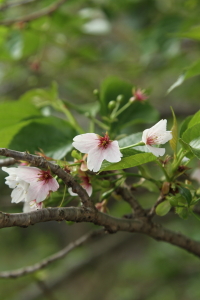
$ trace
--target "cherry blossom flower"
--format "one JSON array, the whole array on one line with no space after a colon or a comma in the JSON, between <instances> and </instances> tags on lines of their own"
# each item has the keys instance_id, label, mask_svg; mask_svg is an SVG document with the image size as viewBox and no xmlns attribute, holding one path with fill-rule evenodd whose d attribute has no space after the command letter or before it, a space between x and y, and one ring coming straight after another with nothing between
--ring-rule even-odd
<instances>
[{"instance_id":1,"label":"cherry blossom flower","mask_svg":"<svg viewBox=\"0 0 200 300\"><path fill-rule=\"evenodd\" d=\"M145 93L145 90L143 90L139 88L137 89L134 88L132 89L133 97L130 98L131 103L132 102L136 101L143 102L148 99L148 97Z\"/></svg>"},{"instance_id":2,"label":"cherry blossom flower","mask_svg":"<svg viewBox=\"0 0 200 300\"><path fill-rule=\"evenodd\" d=\"M106 133L104 137L102 137L94 133L85 133L87 134L82 134L75 137L74 137L73 141L74 141L72 145L78 150L83 153L87 153L88 154L87 161L87 165L88 169L95 172L99 171L102 163L104 159L112 163L121 161L122 154L119 149L119 146L117 141L112 141L109 137L107 133Z\"/></svg>"},{"instance_id":3,"label":"cherry blossom flower","mask_svg":"<svg viewBox=\"0 0 200 300\"><path fill-rule=\"evenodd\" d=\"M92 185L91 185L89 176L86 176L88 175L84 172L79 171L79 177L81 181L80 184L86 191L89 197L92 195ZM69 188L68 191L71 196L76 196L79 194L74 193L72 190L72 188Z\"/></svg>"},{"instance_id":4,"label":"cherry blossom flower","mask_svg":"<svg viewBox=\"0 0 200 300\"><path fill-rule=\"evenodd\" d=\"M36 200L33 200L29 202L25 202L23 208L23 212L26 213L40 209L44 208L43 207L43 203L41 202L37 203Z\"/></svg>"},{"instance_id":5,"label":"cherry blossom flower","mask_svg":"<svg viewBox=\"0 0 200 300\"><path fill-rule=\"evenodd\" d=\"M49 171L43 171L38 168L34 167L22 166L17 167L19 168L1 168L10 175L5 179L7 179L6 184L10 185L8 186L15 189L11 195L11 197L13 193L14 198L13 202L20 201L27 201L29 202L35 199L37 203L39 203L47 198L51 191L56 191L59 187L59 185L55 178L53 178ZM24 199L22 199L23 197L24 195Z\"/></svg>"},{"instance_id":6,"label":"cherry blossom flower","mask_svg":"<svg viewBox=\"0 0 200 300\"><path fill-rule=\"evenodd\" d=\"M152 127L143 131L142 140L146 145L150 152L154 154L156 156L163 156L165 152L165 148L160 148L152 147L153 145L157 145L164 144L170 140L172 139L172 135L171 131L166 131L167 122L166 118L165 120L161 120Z\"/></svg>"},{"instance_id":7,"label":"cherry blossom flower","mask_svg":"<svg viewBox=\"0 0 200 300\"><path fill-rule=\"evenodd\" d=\"M18 168L12 168L2 167L2 170L8 173L9 175L10 176L6 177L6 182L5 182L9 187L13 189L12 193L11 194L11 202L14 203L18 203L22 201L27 201L27 195L28 189L30 184L22 180L18 177L17 178L16 169Z\"/></svg>"}]
</instances>

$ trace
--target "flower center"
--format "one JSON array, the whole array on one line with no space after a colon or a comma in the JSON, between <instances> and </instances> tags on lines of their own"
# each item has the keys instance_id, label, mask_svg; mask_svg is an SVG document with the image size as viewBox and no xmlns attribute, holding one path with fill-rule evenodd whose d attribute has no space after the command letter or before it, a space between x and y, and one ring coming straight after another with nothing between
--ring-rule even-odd
<instances>
[{"instance_id":1,"label":"flower center","mask_svg":"<svg viewBox=\"0 0 200 300\"><path fill-rule=\"evenodd\" d=\"M150 136L148 138L147 136L146 144L151 146L152 145L156 144L156 137Z\"/></svg>"},{"instance_id":2,"label":"flower center","mask_svg":"<svg viewBox=\"0 0 200 300\"><path fill-rule=\"evenodd\" d=\"M99 141L98 146L102 148L106 149L111 142L112 142L109 137L107 133L106 133L104 137L99 137Z\"/></svg>"},{"instance_id":3,"label":"flower center","mask_svg":"<svg viewBox=\"0 0 200 300\"><path fill-rule=\"evenodd\" d=\"M38 177L39 179L37 180L41 181L45 181L45 183L48 183L49 180L52 179L52 174L51 176L50 171L42 171L38 174L39 176Z\"/></svg>"}]
</instances>

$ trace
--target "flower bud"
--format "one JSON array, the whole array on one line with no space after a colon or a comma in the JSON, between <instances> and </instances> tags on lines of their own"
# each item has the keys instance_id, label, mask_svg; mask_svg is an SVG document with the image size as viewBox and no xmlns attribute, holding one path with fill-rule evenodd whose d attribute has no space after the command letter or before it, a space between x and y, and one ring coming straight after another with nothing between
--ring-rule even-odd
<instances>
[{"instance_id":1,"label":"flower bud","mask_svg":"<svg viewBox=\"0 0 200 300\"><path fill-rule=\"evenodd\" d=\"M161 191L163 195L167 195L169 193L170 187L170 183L168 182L163 182L162 188Z\"/></svg>"},{"instance_id":2,"label":"flower bud","mask_svg":"<svg viewBox=\"0 0 200 300\"><path fill-rule=\"evenodd\" d=\"M113 100L108 103L108 107L110 110L115 108L116 104L117 103Z\"/></svg>"},{"instance_id":3,"label":"flower bud","mask_svg":"<svg viewBox=\"0 0 200 300\"><path fill-rule=\"evenodd\" d=\"M99 90L97 89L96 88L93 92L94 95L98 97L99 95Z\"/></svg>"},{"instance_id":4,"label":"flower bud","mask_svg":"<svg viewBox=\"0 0 200 300\"><path fill-rule=\"evenodd\" d=\"M71 153L71 156L76 159L79 160L83 159L82 158L81 154L80 154L75 150L74 149Z\"/></svg>"},{"instance_id":5,"label":"flower bud","mask_svg":"<svg viewBox=\"0 0 200 300\"><path fill-rule=\"evenodd\" d=\"M123 101L124 96L122 95L118 95L116 99L117 102L120 103Z\"/></svg>"}]
</instances>

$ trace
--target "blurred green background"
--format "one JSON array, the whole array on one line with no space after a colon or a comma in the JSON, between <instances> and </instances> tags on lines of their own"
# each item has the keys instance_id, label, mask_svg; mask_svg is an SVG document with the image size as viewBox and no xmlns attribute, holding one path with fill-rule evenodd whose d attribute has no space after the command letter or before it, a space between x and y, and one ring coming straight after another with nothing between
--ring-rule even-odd
<instances>
[{"instance_id":1,"label":"blurred green background","mask_svg":"<svg viewBox=\"0 0 200 300\"><path fill-rule=\"evenodd\" d=\"M24 17L35 12L40 12L56 2L51 0L34 0L22 5L16 5L20 0L0 1L0 101L18 100L23 93L34 88L49 88L54 80L58 83L60 98L78 104L95 102L93 90L99 87L105 78L113 75L129 82L134 86L149 89L151 104L158 108L162 117L170 118L171 114L169 107L171 104L180 120L199 109L200 86L199 80L200 66L199 58L200 48L200 25L199 20L200 4L199 0L95 0L91 1L75 0L67 1L51 14L29 22L15 22L8 26L2 25L9 20ZM61 261L34 275L30 275L17 279L0 279L0 295L3 300L43 299L108 300L179 300L195 300L200 298L199 279L200 281L199 260L184 251L164 243L159 243L140 235L120 233L105 238L78 249ZM0 271L11 270L35 263L60 249L94 226L86 224L70 224L50 222L45 224L38 224L28 228L8 228L1 230ZM195 220L181 220L176 217L166 217L163 222L169 228L188 234L191 238L200 239L199 222ZM1 177L1 193L0 210L10 212L21 212L21 205L10 205L10 191L4 184L5 172ZM126 204L112 202L112 214L120 216L131 211ZM155 200L153 194L150 198L142 189L137 192L140 200L147 208ZM186 79L181 85L167 94L168 89L181 77ZM79 116L81 125L85 126L85 119Z\"/></svg>"}]
</instances>

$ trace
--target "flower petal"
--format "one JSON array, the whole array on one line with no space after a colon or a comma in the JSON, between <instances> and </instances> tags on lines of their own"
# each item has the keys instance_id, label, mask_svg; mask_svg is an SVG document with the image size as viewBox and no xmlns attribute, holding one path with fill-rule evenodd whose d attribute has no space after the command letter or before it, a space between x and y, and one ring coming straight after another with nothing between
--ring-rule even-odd
<instances>
[{"instance_id":1,"label":"flower petal","mask_svg":"<svg viewBox=\"0 0 200 300\"><path fill-rule=\"evenodd\" d=\"M95 172L99 171L102 163L105 158L106 149L101 148L97 147L91 149L88 154L87 163L88 169Z\"/></svg>"},{"instance_id":2,"label":"flower petal","mask_svg":"<svg viewBox=\"0 0 200 300\"><path fill-rule=\"evenodd\" d=\"M149 131L148 135L150 135L158 132L159 131L164 131L164 132L166 131L167 121L166 119L162 119L149 129Z\"/></svg>"},{"instance_id":3,"label":"flower petal","mask_svg":"<svg viewBox=\"0 0 200 300\"><path fill-rule=\"evenodd\" d=\"M72 144L74 148L75 148L81 152L83 153L87 153L93 148L97 146L99 141L98 136L97 134L93 133L85 133L87 134L82 134L74 137L73 141L75 141Z\"/></svg>"},{"instance_id":4,"label":"flower petal","mask_svg":"<svg viewBox=\"0 0 200 300\"><path fill-rule=\"evenodd\" d=\"M118 162L122 159L120 158L124 155L120 152L118 142L116 141L112 141L104 151L105 151L104 158L105 159L110 162Z\"/></svg>"},{"instance_id":5,"label":"flower petal","mask_svg":"<svg viewBox=\"0 0 200 300\"><path fill-rule=\"evenodd\" d=\"M69 190L68 191L71 196L78 196L78 194L73 192L71 187L67 189Z\"/></svg>"},{"instance_id":6,"label":"flower petal","mask_svg":"<svg viewBox=\"0 0 200 300\"><path fill-rule=\"evenodd\" d=\"M156 157L161 156L163 156L165 153L165 148L158 148L147 145L147 147L151 153L155 155Z\"/></svg>"},{"instance_id":7,"label":"flower petal","mask_svg":"<svg viewBox=\"0 0 200 300\"><path fill-rule=\"evenodd\" d=\"M148 133L150 129L147 129L143 131L142 140L146 145L148 134Z\"/></svg>"}]
</instances>

